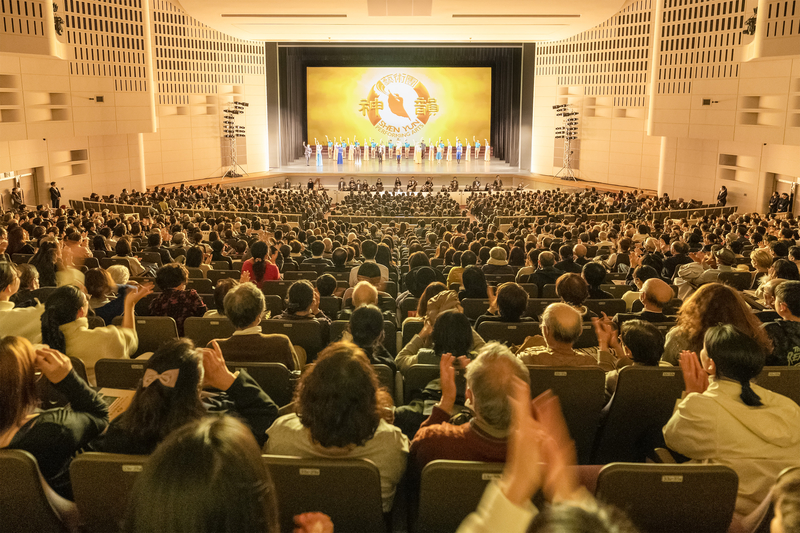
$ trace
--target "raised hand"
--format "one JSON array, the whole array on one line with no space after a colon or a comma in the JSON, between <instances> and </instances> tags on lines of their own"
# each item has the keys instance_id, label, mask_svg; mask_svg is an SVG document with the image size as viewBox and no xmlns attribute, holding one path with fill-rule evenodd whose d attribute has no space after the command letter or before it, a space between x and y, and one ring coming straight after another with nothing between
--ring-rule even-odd
<instances>
[{"instance_id":1,"label":"raised hand","mask_svg":"<svg viewBox=\"0 0 800 533\"><path fill-rule=\"evenodd\" d=\"M508 398L512 408L512 426L508 441L507 459L500 485L503 494L515 505L521 506L530 500L542 484L544 474L540 463L541 459L541 445L546 436L541 426L532 416L529 385L515 377L513 381L511 394Z\"/></svg>"},{"instance_id":2,"label":"raised hand","mask_svg":"<svg viewBox=\"0 0 800 533\"><path fill-rule=\"evenodd\" d=\"M144 284L137 287L136 290L130 290L126 293L125 300L125 306L133 306L142 299L153 292L154 283L149 282Z\"/></svg>"},{"instance_id":3,"label":"raised hand","mask_svg":"<svg viewBox=\"0 0 800 533\"><path fill-rule=\"evenodd\" d=\"M228 390L235 380L235 376L227 367L219 345L216 341L212 341L211 348L202 348L204 373L203 383L204 387L209 387L224 391Z\"/></svg>"},{"instance_id":4,"label":"raised hand","mask_svg":"<svg viewBox=\"0 0 800 533\"><path fill-rule=\"evenodd\" d=\"M454 407L456 396L455 369L453 365L456 359L452 354L448 353L440 356L440 378L442 393L442 397L439 403L441 409L450 413Z\"/></svg>"},{"instance_id":5,"label":"raised hand","mask_svg":"<svg viewBox=\"0 0 800 533\"><path fill-rule=\"evenodd\" d=\"M680 355L679 362L684 379L686 393L701 393L705 392L709 385L708 378L708 374L702 366L696 353L691 351L683 350Z\"/></svg>"},{"instance_id":6,"label":"raised hand","mask_svg":"<svg viewBox=\"0 0 800 533\"><path fill-rule=\"evenodd\" d=\"M561 409L558 397L548 390L536 397L532 402L534 416L548 437L542 443L542 457L547 466L543 487L546 498L550 501L562 501L572 499L574 493L579 488L579 484L574 466L577 462L575 447Z\"/></svg>"},{"instance_id":7,"label":"raised hand","mask_svg":"<svg viewBox=\"0 0 800 533\"><path fill-rule=\"evenodd\" d=\"M41 371L44 376L52 383L58 383L68 376L73 367L71 360L67 356L60 352L49 348L44 347L36 350L36 365Z\"/></svg>"},{"instance_id":8,"label":"raised hand","mask_svg":"<svg viewBox=\"0 0 800 533\"><path fill-rule=\"evenodd\" d=\"M333 523L330 517L324 513L314 512L309 512L294 516L294 521L295 527L292 533L333 533L334 529Z\"/></svg>"}]
</instances>

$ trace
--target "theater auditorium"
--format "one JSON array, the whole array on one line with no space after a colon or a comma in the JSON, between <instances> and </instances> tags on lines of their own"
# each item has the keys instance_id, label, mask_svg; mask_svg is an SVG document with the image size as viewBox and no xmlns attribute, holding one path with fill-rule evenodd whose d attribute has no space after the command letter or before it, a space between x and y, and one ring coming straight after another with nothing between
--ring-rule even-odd
<instances>
[{"instance_id":1,"label":"theater auditorium","mask_svg":"<svg viewBox=\"0 0 800 533\"><path fill-rule=\"evenodd\" d=\"M0 491L0 532L519 533L800 533L800 226L794 213L800 173L800 8L795 0L461 0L360 0L288 2L239 0L0 0Z\"/></svg>"}]
</instances>

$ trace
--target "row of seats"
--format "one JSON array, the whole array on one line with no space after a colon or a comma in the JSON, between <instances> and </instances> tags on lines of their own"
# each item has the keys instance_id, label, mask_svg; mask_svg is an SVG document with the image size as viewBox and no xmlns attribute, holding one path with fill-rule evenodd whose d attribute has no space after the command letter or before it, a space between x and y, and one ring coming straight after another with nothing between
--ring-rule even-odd
<instances>
[{"instance_id":1,"label":"row of seats","mask_svg":"<svg viewBox=\"0 0 800 533\"><path fill-rule=\"evenodd\" d=\"M661 430L671 416L675 403L681 396L685 384L679 368L629 366L621 370L615 395L601 420L605 402L605 373L598 367L565 367L561 368L529 366L532 396L550 390L559 397L566 421L575 442L580 464L603 464L615 461L643 462L652 449L663 445ZM373 365L381 383L392 395L397 405L407 405L433 380L439 377L439 365L412 365L405 373L393 373L386 365ZM280 363L249 363L227 362L232 371L246 370L280 406L290 403L299 373L290 371ZM102 359L96 363L95 372L98 387L134 390L145 372L145 362L136 360ZM800 367L765 367L756 380L759 385L789 397L800 405Z\"/></svg>"},{"instance_id":2,"label":"row of seats","mask_svg":"<svg viewBox=\"0 0 800 533\"><path fill-rule=\"evenodd\" d=\"M594 492L599 499L625 510L636 526L649 533L700 531L707 533L726 533L731 522L738 488L738 476L730 468L717 465L667 465L612 463L598 470ZM391 518L382 514L379 470L372 462L356 459L309 459L264 455L263 459L275 486L281 531L293 531L293 516L306 512L322 512L331 517L336 531L373 533L389 531ZM423 470L418 491L408 491L413 504L408 506L410 530L419 533L453 533L466 516L475 510L488 483L500 477L504 464L438 460L430 463ZM82 531L111 533L120 531L130 493L148 457L84 452L72 461L70 473ZM34 456L19 450L0 450L0 467L4 480L0 487L0 526L5 531L63 532L64 528L46 498Z\"/></svg>"}]
</instances>

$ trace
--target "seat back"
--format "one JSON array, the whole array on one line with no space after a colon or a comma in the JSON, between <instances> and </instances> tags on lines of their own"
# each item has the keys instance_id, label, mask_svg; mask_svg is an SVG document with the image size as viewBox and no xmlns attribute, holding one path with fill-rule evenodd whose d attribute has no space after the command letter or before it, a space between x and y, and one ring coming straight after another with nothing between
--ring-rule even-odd
<instances>
[{"instance_id":1,"label":"seat back","mask_svg":"<svg viewBox=\"0 0 800 533\"><path fill-rule=\"evenodd\" d=\"M137 389L139 383L146 369L146 362L135 359L111 359L105 358L97 361L95 365L95 374L97 387L132 390Z\"/></svg>"},{"instance_id":2,"label":"seat back","mask_svg":"<svg viewBox=\"0 0 800 533\"><path fill-rule=\"evenodd\" d=\"M70 474L75 502L78 507L84 530L92 532L114 532L121 531L121 525L126 513L129 495L137 478L142 471L144 463L149 456L89 452L78 455L70 464Z\"/></svg>"},{"instance_id":3,"label":"seat back","mask_svg":"<svg viewBox=\"0 0 800 533\"><path fill-rule=\"evenodd\" d=\"M683 376L679 368L629 366L620 370L615 394L607 409L608 413L604 423L598 433L593 459L594 464L604 464L612 462L644 462L648 454L656 448L665 446L662 429L671 417L676 400L680 399L684 386Z\"/></svg>"},{"instance_id":4,"label":"seat back","mask_svg":"<svg viewBox=\"0 0 800 533\"><path fill-rule=\"evenodd\" d=\"M264 281L261 286L262 292L266 295L276 295L281 297L285 299L289 288L292 285L293 281L281 281L278 280L274 281Z\"/></svg>"},{"instance_id":5,"label":"seat back","mask_svg":"<svg viewBox=\"0 0 800 533\"><path fill-rule=\"evenodd\" d=\"M544 311L546 307L552 303L560 302L560 299L556 298L545 298L541 297L536 299L530 298L528 300L525 315L538 320L541 315Z\"/></svg>"},{"instance_id":6,"label":"seat back","mask_svg":"<svg viewBox=\"0 0 800 533\"><path fill-rule=\"evenodd\" d=\"M386 526L383 519L381 495L380 474L376 466L370 461L358 459L304 459L293 457L264 455L263 459L274 483L281 523L279 531L293 531L293 516L307 512L321 512L328 515L336 526L336 531L373 533L386 532Z\"/></svg>"},{"instance_id":7,"label":"seat back","mask_svg":"<svg viewBox=\"0 0 800 533\"><path fill-rule=\"evenodd\" d=\"M324 347L322 336L322 326L315 320L293 320L272 319L261 321L262 334L283 334L288 336L292 344L303 347L307 355L307 362L313 362L318 354Z\"/></svg>"},{"instance_id":8,"label":"seat back","mask_svg":"<svg viewBox=\"0 0 800 533\"><path fill-rule=\"evenodd\" d=\"M45 303L49 297L56 289L56 287L41 287L32 291L31 292L31 297L38 299L40 303Z\"/></svg>"},{"instance_id":9,"label":"seat back","mask_svg":"<svg viewBox=\"0 0 800 533\"><path fill-rule=\"evenodd\" d=\"M598 477L596 494L599 499L624 511L639 530L648 533L664 533L696 531L706 533L726 533L732 520L738 488L738 477L732 469L719 465L681 464L643 464L616 463L604 466Z\"/></svg>"},{"instance_id":10,"label":"seat back","mask_svg":"<svg viewBox=\"0 0 800 533\"><path fill-rule=\"evenodd\" d=\"M490 307L490 303L488 299L480 299L466 298L460 302L465 314L470 320L475 321L480 316L486 313Z\"/></svg>"},{"instance_id":11,"label":"seat back","mask_svg":"<svg viewBox=\"0 0 800 533\"><path fill-rule=\"evenodd\" d=\"M749 289L753 283L753 273L749 272L721 272L718 277L718 281L739 291L743 291ZM746 263L750 261L745 258Z\"/></svg>"},{"instance_id":12,"label":"seat back","mask_svg":"<svg viewBox=\"0 0 800 533\"><path fill-rule=\"evenodd\" d=\"M385 283L384 292L388 293L391 297L396 299L398 295L398 290L397 283L392 280Z\"/></svg>"},{"instance_id":13,"label":"seat back","mask_svg":"<svg viewBox=\"0 0 800 533\"><path fill-rule=\"evenodd\" d=\"M611 284L601 284L600 289L607 292L611 294L613 298L622 298L623 295L631 290L630 286L625 285Z\"/></svg>"},{"instance_id":14,"label":"seat back","mask_svg":"<svg viewBox=\"0 0 800 533\"><path fill-rule=\"evenodd\" d=\"M514 282L515 274L487 274L485 276L487 284L494 286L498 286L504 283L509 282Z\"/></svg>"},{"instance_id":15,"label":"seat back","mask_svg":"<svg viewBox=\"0 0 800 533\"><path fill-rule=\"evenodd\" d=\"M221 279L225 279L230 278L240 280L241 272L237 270L225 270L221 269L219 270L213 269L215 270L209 270L207 274L207 279L211 281L214 286L216 286L216 283Z\"/></svg>"},{"instance_id":16,"label":"seat back","mask_svg":"<svg viewBox=\"0 0 800 533\"><path fill-rule=\"evenodd\" d=\"M564 416L571 435L575 442L579 464L589 464L592 446L595 438L605 398L605 373L598 367L548 367L528 366L531 382L531 393L533 398L550 389L559 399Z\"/></svg>"},{"instance_id":17,"label":"seat back","mask_svg":"<svg viewBox=\"0 0 800 533\"><path fill-rule=\"evenodd\" d=\"M421 533L451 533L456 531L463 520L477 508L486 487L492 480L500 478L504 464L466 461L435 460L427 464L421 472L419 506L416 530Z\"/></svg>"},{"instance_id":18,"label":"seat back","mask_svg":"<svg viewBox=\"0 0 800 533\"><path fill-rule=\"evenodd\" d=\"M542 288L541 298L555 298L557 297L555 284L545 284Z\"/></svg>"},{"instance_id":19,"label":"seat back","mask_svg":"<svg viewBox=\"0 0 800 533\"><path fill-rule=\"evenodd\" d=\"M105 321L101 317L97 316L87 316L88 326L89 329L94 329L100 327L106 327Z\"/></svg>"},{"instance_id":20,"label":"seat back","mask_svg":"<svg viewBox=\"0 0 800 533\"><path fill-rule=\"evenodd\" d=\"M187 279L186 289L194 289L197 293L202 294L213 294L214 288L212 281L208 279L192 278Z\"/></svg>"},{"instance_id":21,"label":"seat back","mask_svg":"<svg viewBox=\"0 0 800 533\"><path fill-rule=\"evenodd\" d=\"M528 294L528 298L538 298L538 286L533 283L521 283L519 284Z\"/></svg>"},{"instance_id":22,"label":"seat back","mask_svg":"<svg viewBox=\"0 0 800 533\"><path fill-rule=\"evenodd\" d=\"M192 340L197 347L205 347L212 339L227 339L236 331L234 326L227 317L212 318L194 317L188 317L184 323L184 336Z\"/></svg>"},{"instance_id":23,"label":"seat back","mask_svg":"<svg viewBox=\"0 0 800 533\"><path fill-rule=\"evenodd\" d=\"M319 304L319 309L328 316L332 320L336 320L338 313L342 307L342 299L336 296L321 296Z\"/></svg>"},{"instance_id":24,"label":"seat back","mask_svg":"<svg viewBox=\"0 0 800 533\"><path fill-rule=\"evenodd\" d=\"M276 295L264 295L265 298L266 310L270 312L270 316L274 317L282 313L284 308L284 300L280 297Z\"/></svg>"},{"instance_id":25,"label":"seat back","mask_svg":"<svg viewBox=\"0 0 800 533\"><path fill-rule=\"evenodd\" d=\"M134 320L138 338L138 347L135 354L131 354L131 357L137 357L142 354L148 352L155 352L162 343L169 340L178 338L178 334L176 322L172 317L156 316L152 317L146 316L136 316ZM113 324L119 326L122 322L122 316L114 317Z\"/></svg>"},{"instance_id":26,"label":"seat back","mask_svg":"<svg viewBox=\"0 0 800 533\"><path fill-rule=\"evenodd\" d=\"M290 371L286 366L280 363L268 362L250 362L246 363L232 362L226 362L226 366L233 372L244 370L255 380L277 405L282 406L292 403L294 391L294 386L299 376Z\"/></svg>"},{"instance_id":27,"label":"seat back","mask_svg":"<svg viewBox=\"0 0 800 533\"><path fill-rule=\"evenodd\" d=\"M28 452L22 450L0 449L0 504L0 530L9 532L24 531L34 531L38 533L62 533L67 531L48 500L40 476L36 459Z\"/></svg>"},{"instance_id":28,"label":"seat back","mask_svg":"<svg viewBox=\"0 0 800 533\"><path fill-rule=\"evenodd\" d=\"M399 308L400 315L399 317L401 321L409 317L409 312L416 312L419 303L419 299L409 296L408 298L404 299Z\"/></svg>"},{"instance_id":29,"label":"seat back","mask_svg":"<svg viewBox=\"0 0 800 533\"><path fill-rule=\"evenodd\" d=\"M576 349L593 347L598 346L598 339L593 324L589 322L584 322L582 325L582 332L580 336L573 346ZM623 306L624 308L624 301Z\"/></svg>"},{"instance_id":30,"label":"seat back","mask_svg":"<svg viewBox=\"0 0 800 533\"><path fill-rule=\"evenodd\" d=\"M769 367L764 367L758 377L754 380L756 384L769 390L785 396L800 404L800 366L787 367L777 366L771 366Z\"/></svg>"},{"instance_id":31,"label":"seat back","mask_svg":"<svg viewBox=\"0 0 800 533\"><path fill-rule=\"evenodd\" d=\"M424 321L409 321L403 323L402 328L402 342L403 346L407 345L411 340L415 334L419 334L419 332L423 329L424 325Z\"/></svg>"},{"instance_id":32,"label":"seat back","mask_svg":"<svg viewBox=\"0 0 800 533\"><path fill-rule=\"evenodd\" d=\"M408 368L403 374L404 379L403 392L403 403L408 404L413 398L414 394L423 390L430 381L439 378L439 365L415 364Z\"/></svg>"},{"instance_id":33,"label":"seat back","mask_svg":"<svg viewBox=\"0 0 800 533\"><path fill-rule=\"evenodd\" d=\"M534 336L540 334L539 322L505 322L485 321L480 324L477 330L478 334L486 341L494 340L502 342L509 345L522 345L528 336Z\"/></svg>"},{"instance_id":34,"label":"seat back","mask_svg":"<svg viewBox=\"0 0 800 533\"><path fill-rule=\"evenodd\" d=\"M296 271L286 271L283 273L285 281L296 281L302 279L312 281L312 282L316 280L318 276L317 272L312 270L300 270Z\"/></svg>"},{"instance_id":35,"label":"seat back","mask_svg":"<svg viewBox=\"0 0 800 533\"><path fill-rule=\"evenodd\" d=\"M186 267L188 274L189 279L206 279L202 269L198 267Z\"/></svg>"},{"instance_id":36,"label":"seat back","mask_svg":"<svg viewBox=\"0 0 800 533\"><path fill-rule=\"evenodd\" d=\"M626 311L626 305L624 301L620 299L598 299L596 300L587 300L583 303L585 307L599 316L603 313L611 317L618 313L622 313Z\"/></svg>"},{"instance_id":37,"label":"seat back","mask_svg":"<svg viewBox=\"0 0 800 533\"><path fill-rule=\"evenodd\" d=\"M150 263L155 264L162 266L162 261L160 253L156 252L138 252L136 255L140 258L142 262Z\"/></svg>"}]
</instances>

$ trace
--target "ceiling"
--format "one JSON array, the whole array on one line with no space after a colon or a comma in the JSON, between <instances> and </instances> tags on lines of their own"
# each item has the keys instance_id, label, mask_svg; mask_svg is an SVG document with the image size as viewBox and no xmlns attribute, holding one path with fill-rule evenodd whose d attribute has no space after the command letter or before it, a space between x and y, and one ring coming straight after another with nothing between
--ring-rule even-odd
<instances>
[{"instance_id":1,"label":"ceiling","mask_svg":"<svg viewBox=\"0 0 800 533\"><path fill-rule=\"evenodd\" d=\"M552 41L566 38L591 28L609 19L626 4L626 0L571 0L559 2L548 0L337 0L285 0L281 2L274 0L177 0L178 4L191 16L213 28L242 39L282 42L371 42L409 43L430 42L484 43Z\"/></svg>"}]
</instances>

